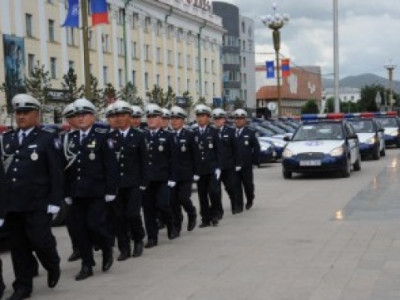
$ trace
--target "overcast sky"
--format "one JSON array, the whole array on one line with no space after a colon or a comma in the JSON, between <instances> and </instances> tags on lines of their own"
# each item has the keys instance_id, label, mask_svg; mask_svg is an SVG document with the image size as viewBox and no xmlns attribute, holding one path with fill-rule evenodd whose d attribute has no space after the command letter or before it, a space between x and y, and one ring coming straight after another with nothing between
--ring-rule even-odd
<instances>
[{"instance_id":1,"label":"overcast sky","mask_svg":"<svg viewBox=\"0 0 400 300\"><path fill-rule=\"evenodd\" d=\"M391 60L397 67L394 72L394 79L400 80L400 0L339 0L339 52L340 78L351 75L358 75L364 73L373 73L387 78L388 74L384 66ZM286 13L290 14L290 20L281 31L281 53L291 59L293 65L321 65L323 75L333 79L333 47L333 0L232 0L224 0L238 6L241 14L255 19L256 53L273 53L271 30L264 26L260 19L265 15L272 14L272 3L277 2L279 14ZM267 57L256 54L256 62L264 62ZM273 60L273 55L268 57Z\"/></svg>"}]
</instances>

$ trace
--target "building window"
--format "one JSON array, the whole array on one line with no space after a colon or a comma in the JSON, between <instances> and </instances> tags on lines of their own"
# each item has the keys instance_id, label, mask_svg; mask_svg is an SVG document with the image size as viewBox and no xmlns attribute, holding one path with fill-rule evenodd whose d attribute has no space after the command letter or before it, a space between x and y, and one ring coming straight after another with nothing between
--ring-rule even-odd
<instances>
[{"instance_id":1,"label":"building window","mask_svg":"<svg viewBox=\"0 0 400 300\"><path fill-rule=\"evenodd\" d=\"M187 54L186 59L186 63L187 69L192 69L191 58L190 54Z\"/></svg>"},{"instance_id":2,"label":"building window","mask_svg":"<svg viewBox=\"0 0 400 300\"><path fill-rule=\"evenodd\" d=\"M122 87L123 85L123 71L120 67L118 70L118 76L119 86Z\"/></svg>"},{"instance_id":3,"label":"building window","mask_svg":"<svg viewBox=\"0 0 400 300\"><path fill-rule=\"evenodd\" d=\"M160 76L158 73L156 76L156 85L159 86L160 86Z\"/></svg>"},{"instance_id":4,"label":"building window","mask_svg":"<svg viewBox=\"0 0 400 300\"><path fill-rule=\"evenodd\" d=\"M243 57L243 67L246 67L246 57Z\"/></svg>"},{"instance_id":5,"label":"building window","mask_svg":"<svg viewBox=\"0 0 400 300\"><path fill-rule=\"evenodd\" d=\"M94 45L94 41L93 30L89 30L88 35L88 39L89 49L93 49L95 48Z\"/></svg>"},{"instance_id":6,"label":"building window","mask_svg":"<svg viewBox=\"0 0 400 300\"><path fill-rule=\"evenodd\" d=\"M54 0L47 0L47 3L50 4L54 4Z\"/></svg>"},{"instance_id":7,"label":"building window","mask_svg":"<svg viewBox=\"0 0 400 300\"><path fill-rule=\"evenodd\" d=\"M181 28L179 28L178 31L178 40L181 41L183 39L184 35L183 29Z\"/></svg>"},{"instance_id":8,"label":"building window","mask_svg":"<svg viewBox=\"0 0 400 300\"><path fill-rule=\"evenodd\" d=\"M103 52L110 52L110 39L108 34L102 34L102 44Z\"/></svg>"},{"instance_id":9,"label":"building window","mask_svg":"<svg viewBox=\"0 0 400 300\"><path fill-rule=\"evenodd\" d=\"M149 90L149 76L147 72L145 72L145 79L144 77L145 81L145 89L148 90Z\"/></svg>"},{"instance_id":10,"label":"building window","mask_svg":"<svg viewBox=\"0 0 400 300\"><path fill-rule=\"evenodd\" d=\"M75 44L74 28L72 28L68 27L67 30L67 44L71 46L74 46Z\"/></svg>"},{"instance_id":11,"label":"building window","mask_svg":"<svg viewBox=\"0 0 400 300\"><path fill-rule=\"evenodd\" d=\"M204 86L205 91L205 95L208 95L209 94L208 87L208 83L209 82L205 81Z\"/></svg>"},{"instance_id":12,"label":"building window","mask_svg":"<svg viewBox=\"0 0 400 300\"><path fill-rule=\"evenodd\" d=\"M33 54L28 54L28 71L30 75L33 71L35 66L35 55Z\"/></svg>"},{"instance_id":13,"label":"building window","mask_svg":"<svg viewBox=\"0 0 400 300\"><path fill-rule=\"evenodd\" d=\"M108 68L107 66L103 66L103 85L107 85L108 81Z\"/></svg>"},{"instance_id":14,"label":"building window","mask_svg":"<svg viewBox=\"0 0 400 300\"><path fill-rule=\"evenodd\" d=\"M246 29L245 31L245 22L242 22L241 25L242 29L242 33L245 33Z\"/></svg>"},{"instance_id":15,"label":"building window","mask_svg":"<svg viewBox=\"0 0 400 300\"><path fill-rule=\"evenodd\" d=\"M120 8L118 11L118 15L117 22L118 25L123 25L124 21L124 9Z\"/></svg>"},{"instance_id":16,"label":"building window","mask_svg":"<svg viewBox=\"0 0 400 300\"><path fill-rule=\"evenodd\" d=\"M31 14L26 14L25 16L26 30L26 34L28 37L32 37L33 35L33 27L32 20L33 22L32 18L33 18Z\"/></svg>"},{"instance_id":17,"label":"building window","mask_svg":"<svg viewBox=\"0 0 400 300\"><path fill-rule=\"evenodd\" d=\"M246 101L247 101L247 90L244 90L243 100Z\"/></svg>"},{"instance_id":18,"label":"building window","mask_svg":"<svg viewBox=\"0 0 400 300\"><path fill-rule=\"evenodd\" d=\"M156 31L156 35L159 36L161 35L162 31L162 23L159 19L157 22Z\"/></svg>"},{"instance_id":19,"label":"building window","mask_svg":"<svg viewBox=\"0 0 400 300\"><path fill-rule=\"evenodd\" d=\"M138 13L134 13L133 15L132 28L133 29L134 29L138 28L139 22L139 17Z\"/></svg>"},{"instance_id":20,"label":"building window","mask_svg":"<svg viewBox=\"0 0 400 300\"><path fill-rule=\"evenodd\" d=\"M177 87L178 93L181 93L181 79L179 76L177 79Z\"/></svg>"},{"instance_id":21,"label":"building window","mask_svg":"<svg viewBox=\"0 0 400 300\"><path fill-rule=\"evenodd\" d=\"M54 42L55 40L54 24L54 20L49 19L48 22L48 38L50 42Z\"/></svg>"},{"instance_id":22,"label":"building window","mask_svg":"<svg viewBox=\"0 0 400 300\"><path fill-rule=\"evenodd\" d=\"M168 65L172 65L172 52L173 51L169 50L168 50L167 54L168 52L167 63Z\"/></svg>"},{"instance_id":23,"label":"building window","mask_svg":"<svg viewBox=\"0 0 400 300\"><path fill-rule=\"evenodd\" d=\"M124 46L124 42L123 38L119 38L118 37L117 42L118 55L123 56L124 56L125 52L124 49L125 51Z\"/></svg>"},{"instance_id":24,"label":"building window","mask_svg":"<svg viewBox=\"0 0 400 300\"><path fill-rule=\"evenodd\" d=\"M57 77L57 59L53 57L51 57L50 60L50 73L51 79L56 79Z\"/></svg>"},{"instance_id":25,"label":"building window","mask_svg":"<svg viewBox=\"0 0 400 300\"><path fill-rule=\"evenodd\" d=\"M190 90L190 79L187 79L186 88L186 90Z\"/></svg>"},{"instance_id":26,"label":"building window","mask_svg":"<svg viewBox=\"0 0 400 300\"><path fill-rule=\"evenodd\" d=\"M242 43L242 51L246 51L246 43L244 40Z\"/></svg>"},{"instance_id":27,"label":"building window","mask_svg":"<svg viewBox=\"0 0 400 300\"><path fill-rule=\"evenodd\" d=\"M172 38L174 31L174 26L172 25L168 25L168 29L167 36L168 38Z\"/></svg>"},{"instance_id":28,"label":"building window","mask_svg":"<svg viewBox=\"0 0 400 300\"><path fill-rule=\"evenodd\" d=\"M136 71L132 71L132 82L135 87L136 85Z\"/></svg>"},{"instance_id":29,"label":"building window","mask_svg":"<svg viewBox=\"0 0 400 300\"><path fill-rule=\"evenodd\" d=\"M170 87L171 87L171 76L167 76L167 86Z\"/></svg>"},{"instance_id":30,"label":"building window","mask_svg":"<svg viewBox=\"0 0 400 300\"><path fill-rule=\"evenodd\" d=\"M195 83L196 94L199 94L199 82L197 79Z\"/></svg>"},{"instance_id":31,"label":"building window","mask_svg":"<svg viewBox=\"0 0 400 300\"><path fill-rule=\"evenodd\" d=\"M137 59L137 42L132 42L131 47L132 45L132 58Z\"/></svg>"},{"instance_id":32,"label":"building window","mask_svg":"<svg viewBox=\"0 0 400 300\"><path fill-rule=\"evenodd\" d=\"M204 58L204 70L207 74L208 72L208 62L207 58Z\"/></svg>"},{"instance_id":33,"label":"building window","mask_svg":"<svg viewBox=\"0 0 400 300\"><path fill-rule=\"evenodd\" d=\"M161 49L160 47L157 47L156 51L157 59L157 63L161 63L162 58L162 54Z\"/></svg>"},{"instance_id":34,"label":"building window","mask_svg":"<svg viewBox=\"0 0 400 300\"><path fill-rule=\"evenodd\" d=\"M216 84L214 83L213 82L212 87L213 96L216 96Z\"/></svg>"},{"instance_id":35,"label":"building window","mask_svg":"<svg viewBox=\"0 0 400 300\"><path fill-rule=\"evenodd\" d=\"M215 60L211 60L211 69L212 73L215 73Z\"/></svg>"},{"instance_id":36,"label":"building window","mask_svg":"<svg viewBox=\"0 0 400 300\"><path fill-rule=\"evenodd\" d=\"M144 51L145 57L145 61L150 61L151 58L150 53L150 45L144 45Z\"/></svg>"},{"instance_id":37,"label":"building window","mask_svg":"<svg viewBox=\"0 0 400 300\"><path fill-rule=\"evenodd\" d=\"M145 22L144 26L145 24L144 28L145 32L149 32L151 28L151 18L149 17L145 17Z\"/></svg>"},{"instance_id":38,"label":"building window","mask_svg":"<svg viewBox=\"0 0 400 300\"><path fill-rule=\"evenodd\" d=\"M243 83L246 84L247 84L247 74L245 73L243 73Z\"/></svg>"},{"instance_id":39,"label":"building window","mask_svg":"<svg viewBox=\"0 0 400 300\"><path fill-rule=\"evenodd\" d=\"M179 52L178 55L177 60L178 58L178 62L177 62L179 67L182 67L182 53Z\"/></svg>"}]
</instances>

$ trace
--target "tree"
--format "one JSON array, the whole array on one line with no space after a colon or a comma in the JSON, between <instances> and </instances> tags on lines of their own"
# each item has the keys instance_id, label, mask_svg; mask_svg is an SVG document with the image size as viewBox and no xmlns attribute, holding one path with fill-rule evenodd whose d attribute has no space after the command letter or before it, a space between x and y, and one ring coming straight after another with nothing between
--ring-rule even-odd
<instances>
[{"instance_id":1,"label":"tree","mask_svg":"<svg viewBox=\"0 0 400 300\"><path fill-rule=\"evenodd\" d=\"M326 99L325 111L326 113L330 113L334 112L335 108L334 109L335 105L335 102L334 104L335 99L333 97Z\"/></svg>"},{"instance_id":2,"label":"tree","mask_svg":"<svg viewBox=\"0 0 400 300\"><path fill-rule=\"evenodd\" d=\"M241 98L237 97L236 98L233 103L234 109L244 108L245 106L245 101L240 99Z\"/></svg>"},{"instance_id":3,"label":"tree","mask_svg":"<svg viewBox=\"0 0 400 300\"><path fill-rule=\"evenodd\" d=\"M48 91L51 87L49 71L45 71L44 65L40 65L39 60L34 68L29 77L26 81L26 86L29 93L41 103L42 110L48 112L47 102L48 100ZM41 115L41 120L43 123L43 112Z\"/></svg>"},{"instance_id":4,"label":"tree","mask_svg":"<svg viewBox=\"0 0 400 300\"><path fill-rule=\"evenodd\" d=\"M206 104L206 98L204 97L200 97L194 105L202 104Z\"/></svg>"},{"instance_id":5,"label":"tree","mask_svg":"<svg viewBox=\"0 0 400 300\"><path fill-rule=\"evenodd\" d=\"M12 98L17 94L21 93L25 93L26 91L23 80L19 77L17 72L14 70L10 71L8 71L6 75L5 81L0 87L0 91L4 92L6 99L7 114L11 114L13 113L12 102Z\"/></svg>"},{"instance_id":6,"label":"tree","mask_svg":"<svg viewBox=\"0 0 400 300\"><path fill-rule=\"evenodd\" d=\"M319 111L318 105L317 104L315 100L309 100L302 106L301 111L302 114L313 113L318 113Z\"/></svg>"},{"instance_id":7,"label":"tree","mask_svg":"<svg viewBox=\"0 0 400 300\"><path fill-rule=\"evenodd\" d=\"M361 90L361 98L358 104L360 109L360 111L378 111L379 109L376 104L375 98L376 100L377 93L379 93L382 99L381 106L382 107L386 106L386 97L385 89L383 86L379 85L365 85Z\"/></svg>"},{"instance_id":8,"label":"tree","mask_svg":"<svg viewBox=\"0 0 400 300\"><path fill-rule=\"evenodd\" d=\"M114 102L115 102L117 96L117 92L113 85L111 83L107 83L107 84L104 90L104 99L105 105L103 106L106 106Z\"/></svg>"},{"instance_id":9,"label":"tree","mask_svg":"<svg viewBox=\"0 0 400 300\"><path fill-rule=\"evenodd\" d=\"M130 82L129 82L123 87L122 87L118 93L118 98L127 102L132 105L134 104L137 105L137 89L135 85L134 87L134 84Z\"/></svg>"},{"instance_id":10,"label":"tree","mask_svg":"<svg viewBox=\"0 0 400 300\"><path fill-rule=\"evenodd\" d=\"M63 79L64 82L60 82L64 90L68 90L69 91L68 95L69 97L68 98L69 102L72 102L77 99L83 97L84 90L84 86L82 85L78 87L77 82L77 74L76 74L74 69L70 67L67 73L68 74L64 74Z\"/></svg>"},{"instance_id":11,"label":"tree","mask_svg":"<svg viewBox=\"0 0 400 300\"><path fill-rule=\"evenodd\" d=\"M155 103L161 106L162 108L165 104L165 97L163 89L159 86L158 85L154 85L153 89L149 92L146 93L146 95L149 99L150 104L151 103Z\"/></svg>"},{"instance_id":12,"label":"tree","mask_svg":"<svg viewBox=\"0 0 400 300\"><path fill-rule=\"evenodd\" d=\"M172 107L174 104L175 106L176 96L176 95L173 90L172 87L169 86L166 94L165 95L165 104L161 106L164 107L168 108Z\"/></svg>"}]
</instances>

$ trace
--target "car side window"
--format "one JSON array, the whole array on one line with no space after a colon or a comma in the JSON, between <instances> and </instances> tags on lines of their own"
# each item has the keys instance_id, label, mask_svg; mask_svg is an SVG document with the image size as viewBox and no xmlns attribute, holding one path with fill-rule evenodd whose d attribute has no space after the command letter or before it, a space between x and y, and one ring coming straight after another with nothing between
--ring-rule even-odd
<instances>
[{"instance_id":1,"label":"car side window","mask_svg":"<svg viewBox=\"0 0 400 300\"><path fill-rule=\"evenodd\" d=\"M355 136L356 135L354 130L352 126L353 125L351 125L347 123L345 125L345 129L347 138L353 136Z\"/></svg>"}]
</instances>

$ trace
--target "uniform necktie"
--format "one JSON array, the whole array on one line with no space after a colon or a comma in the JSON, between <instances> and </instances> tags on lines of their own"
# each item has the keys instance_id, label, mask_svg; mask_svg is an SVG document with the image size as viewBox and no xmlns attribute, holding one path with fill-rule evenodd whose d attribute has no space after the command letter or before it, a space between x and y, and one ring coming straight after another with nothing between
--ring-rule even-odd
<instances>
[{"instance_id":1,"label":"uniform necktie","mask_svg":"<svg viewBox=\"0 0 400 300\"><path fill-rule=\"evenodd\" d=\"M87 136L86 133L82 133L81 136L80 144L82 145Z\"/></svg>"},{"instance_id":2,"label":"uniform necktie","mask_svg":"<svg viewBox=\"0 0 400 300\"><path fill-rule=\"evenodd\" d=\"M239 137L241 132L240 128L239 130L238 128L236 132L236 137Z\"/></svg>"},{"instance_id":3,"label":"uniform necktie","mask_svg":"<svg viewBox=\"0 0 400 300\"><path fill-rule=\"evenodd\" d=\"M26 133L24 132L23 131L20 135L19 139L19 143L21 146L26 137Z\"/></svg>"}]
</instances>

